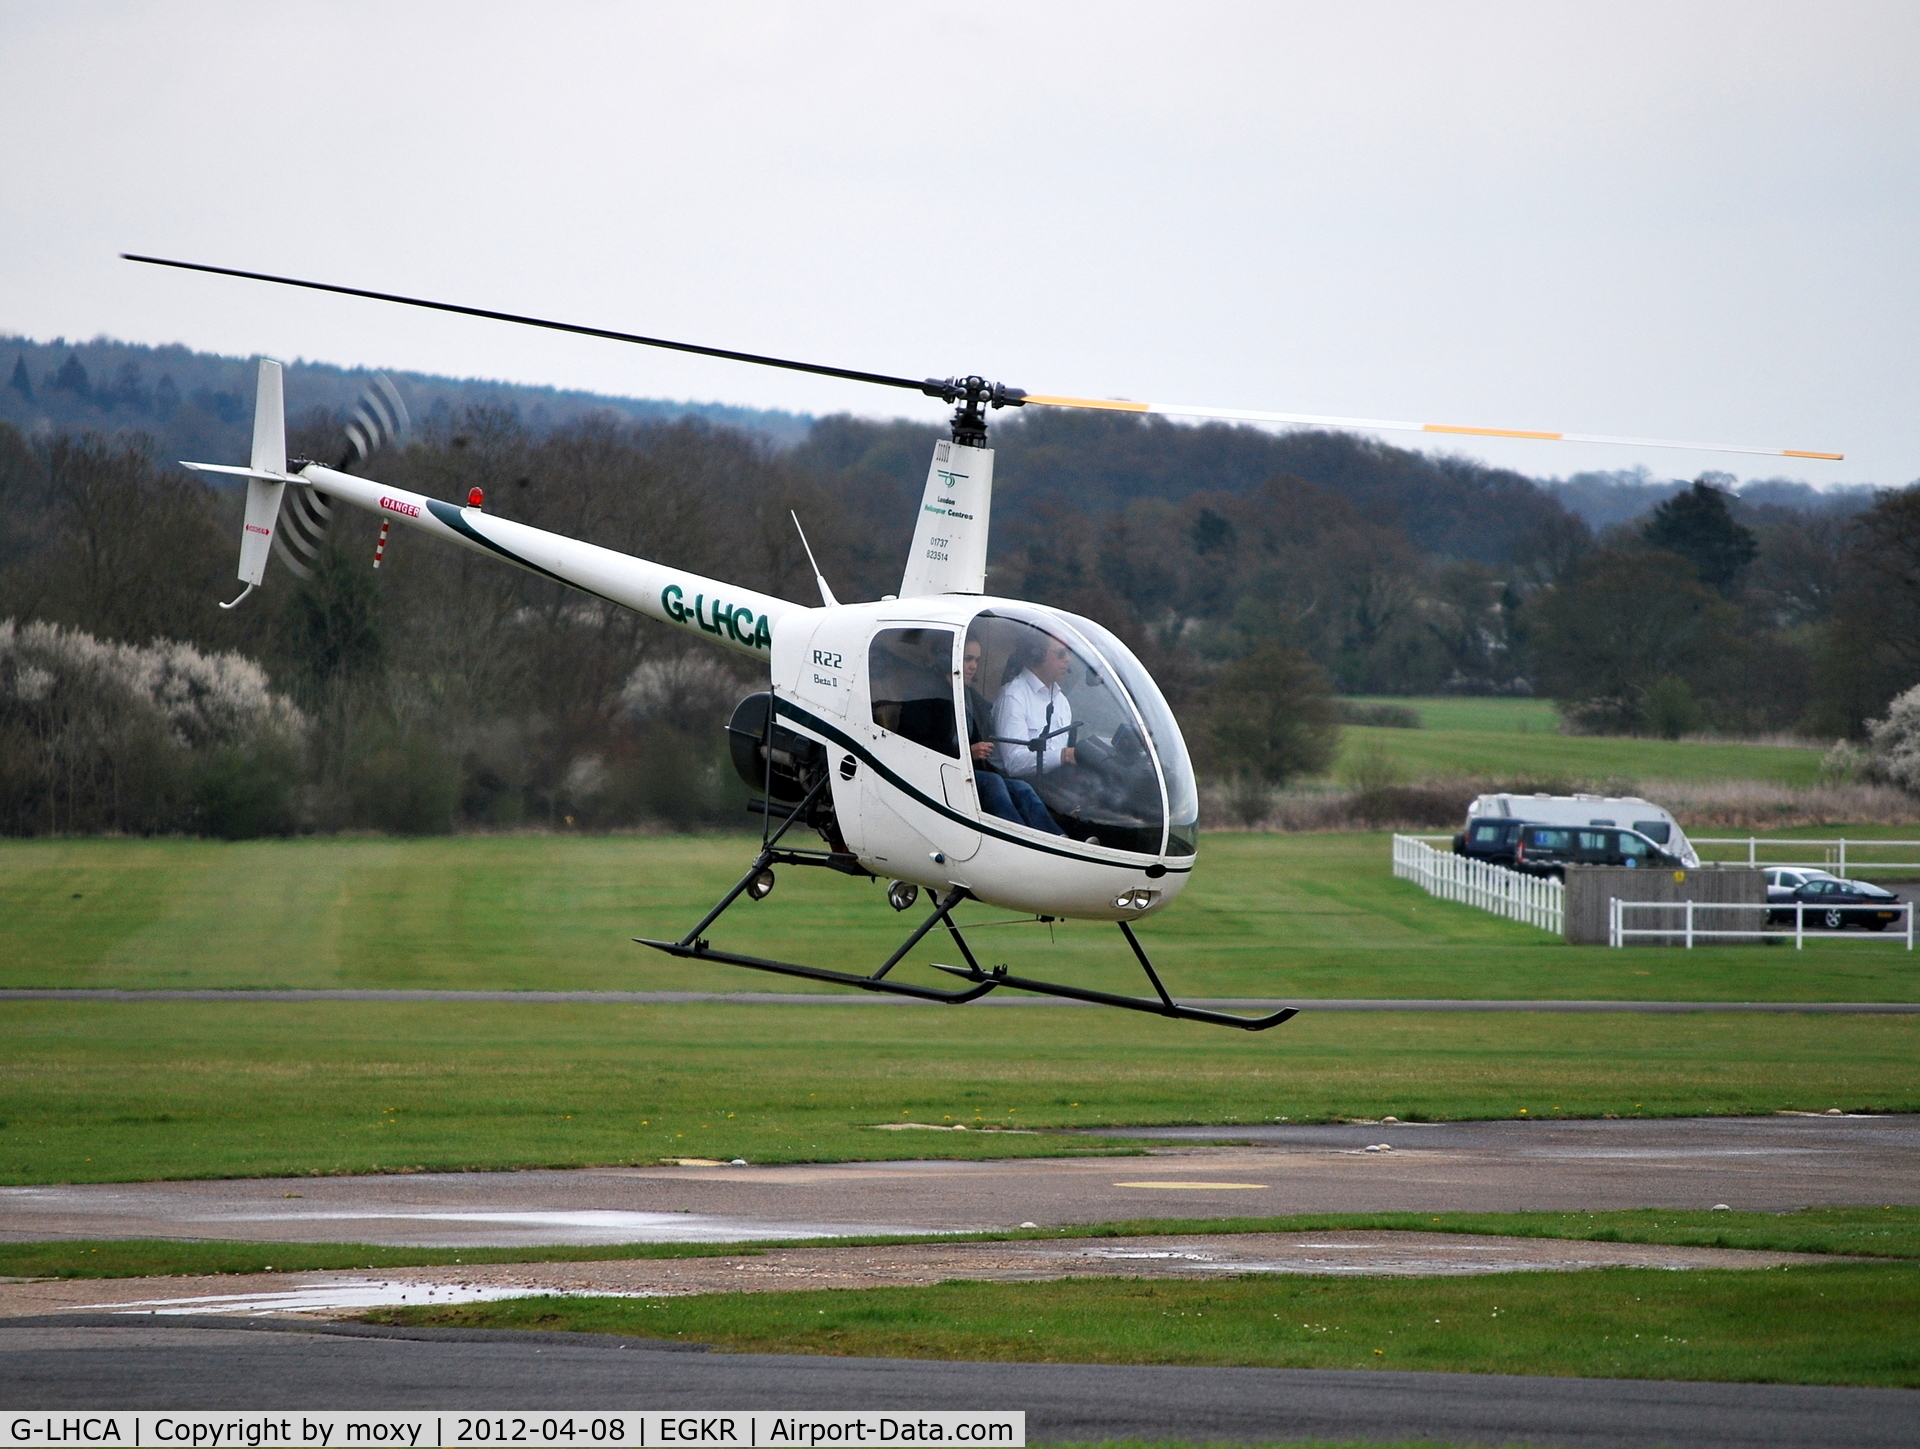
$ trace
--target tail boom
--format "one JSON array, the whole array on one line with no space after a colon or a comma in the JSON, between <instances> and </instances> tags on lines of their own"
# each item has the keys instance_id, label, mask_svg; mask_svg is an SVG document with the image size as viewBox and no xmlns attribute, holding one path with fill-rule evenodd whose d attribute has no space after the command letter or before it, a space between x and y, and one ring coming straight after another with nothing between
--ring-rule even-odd
<instances>
[{"instance_id":1,"label":"tail boom","mask_svg":"<svg viewBox=\"0 0 1920 1449\"><path fill-rule=\"evenodd\" d=\"M311 463L297 476L297 482L321 490L331 498L503 561L674 626L696 632L733 651L770 660L772 634L786 616L816 612L801 605L491 515L476 507L462 507Z\"/></svg>"}]
</instances>

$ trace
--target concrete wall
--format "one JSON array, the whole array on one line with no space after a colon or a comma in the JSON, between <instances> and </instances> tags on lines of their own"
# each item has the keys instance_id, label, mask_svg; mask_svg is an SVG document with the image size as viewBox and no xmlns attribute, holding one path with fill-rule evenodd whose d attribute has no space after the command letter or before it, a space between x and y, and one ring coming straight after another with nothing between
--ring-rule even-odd
<instances>
[{"instance_id":1,"label":"concrete wall","mask_svg":"<svg viewBox=\"0 0 1920 1449\"><path fill-rule=\"evenodd\" d=\"M1710 867L1677 871L1620 867L1572 866L1566 872L1565 937L1570 944L1608 944L1609 898L1637 901L1740 903L1766 904L1765 876L1758 869ZM1695 930L1760 930L1764 925L1764 911L1717 911L1695 913ZM1677 908L1668 912L1630 912L1625 924L1634 929L1684 925L1684 911ZM1669 936L1630 938L1629 945L1685 945L1683 932ZM1695 944L1756 944L1756 937L1743 940L1712 939Z\"/></svg>"}]
</instances>

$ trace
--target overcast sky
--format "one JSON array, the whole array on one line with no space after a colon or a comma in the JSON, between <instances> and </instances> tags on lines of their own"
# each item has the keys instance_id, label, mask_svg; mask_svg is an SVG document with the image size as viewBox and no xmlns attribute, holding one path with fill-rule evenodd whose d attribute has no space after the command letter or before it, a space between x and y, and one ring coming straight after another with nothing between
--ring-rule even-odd
<instances>
[{"instance_id":1,"label":"overcast sky","mask_svg":"<svg viewBox=\"0 0 1920 1449\"><path fill-rule=\"evenodd\" d=\"M1841 465L1547 444L1445 445L1541 476L1598 467L1903 484L1920 476L1920 4L1801 4L877 4L118 4L1 2L0 331L130 340L758 406L938 418L941 408L910 395L125 263L126 249L303 276L916 377L976 371L1034 391L1527 428L1764 443L1848 453Z\"/></svg>"}]
</instances>

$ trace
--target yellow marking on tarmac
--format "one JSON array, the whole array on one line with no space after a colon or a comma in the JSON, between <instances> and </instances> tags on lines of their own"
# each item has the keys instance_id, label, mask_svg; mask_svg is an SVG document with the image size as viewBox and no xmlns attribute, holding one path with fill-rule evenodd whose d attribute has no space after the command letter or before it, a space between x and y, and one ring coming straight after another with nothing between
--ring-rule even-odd
<instances>
[{"instance_id":1,"label":"yellow marking on tarmac","mask_svg":"<svg viewBox=\"0 0 1920 1449\"><path fill-rule=\"evenodd\" d=\"M1180 1190L1265 1190L1268 1185L1262 1184L1157 1180L1114 1183L1114 1187Z\"/></svg>"}]
</instances>

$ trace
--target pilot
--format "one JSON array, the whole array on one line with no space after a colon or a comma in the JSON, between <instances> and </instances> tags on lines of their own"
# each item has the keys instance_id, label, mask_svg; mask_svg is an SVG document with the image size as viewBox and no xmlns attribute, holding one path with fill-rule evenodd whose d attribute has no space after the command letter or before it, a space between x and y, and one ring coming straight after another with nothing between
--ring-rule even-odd
<instances>
[{"instance_id":1,"label":"pilot","mask_svg":"<svg viewBox=\"0 0 1920 1449\"><path fill-rule=\"evenodd\" d=\"M1072 706L1060 685L1071 667L1072 655L1064 642L1036 628L1024 632L1016 658L1021 671L1005 686L994 706L994 736L998 739L996 762L1002 773L1010 777L1030 777L1078 762L1074 748L1065 743L1072 720Z\"/></svg>"},{"instance_id":2,"label":"pilot","mask_svg":"<svg viewBox=\"0 0 1920 1449\"><path fill-rule=\"evenodd\" d=\"M982 808L994 816L1054 835L1064 835L1032 786L1021 780L1004 779L994 762L993 710L975 684L983 653L981 641L971 638L965 643L963 673L969 740L978 794Z\"/></svg>"}]
</instances>

